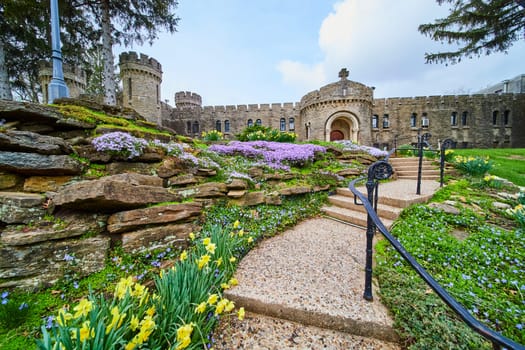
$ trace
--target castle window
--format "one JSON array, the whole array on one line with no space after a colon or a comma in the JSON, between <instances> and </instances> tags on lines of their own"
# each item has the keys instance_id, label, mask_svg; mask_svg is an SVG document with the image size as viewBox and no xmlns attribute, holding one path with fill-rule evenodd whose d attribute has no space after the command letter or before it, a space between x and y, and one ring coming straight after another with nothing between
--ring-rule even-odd
<instances>
[{"instance_id":1,"label":"castle window","mask_svg":"<svg viewBox=\"0 0 525 350\"><path fill-rule=\"evenodd\" d=\"M128 99L131 103L132 95L132 78L130 78L132 77L128 78Z\"/></svg>"},{"instance_id":2,"label":"castle window","mask_svg":"<svg viewBox=\"0 0 525 350\"><path fill-rule=\"evenodd\" d=\"M410 127L415 128L417 125L417 115L416 113L412 113L411 117L410 118Z\"/></svg>"},{"instance_id":3,"label":"castle window","mask_svg":"<svg viewBox=\"0 0 525 350\"><path fill-rule=\"evenodd\" d=\"M229 120L225 120L224 125L224 132L226 133L230 132L230 122Z\"/></svg>"},{"instance_id":4,"label":"castle window","mask_svg":"<svg viewBox=\"0 0 525 350\"><path fill-rule=\"evenodd\" d=\"M198 121L194 121L193 125L193 129L192 130L193 134L198 134L199 132L199 123Z\"/></svg>"},{"instance_id":5,"label":"castle window","mask_svg":"<svg viewBox=\"0 0 525 350\"><path fill-rule=\"evenodd\" d=\"M372 117L372 128L377 129L378 127L378 115L374 114Z\"/></svg>"},{"instance_id":6,"label":"castle window","mask_svg":"<svg viewBox=\"0 0 525 350\"><path fill-rule=\"evenodd\" d=\"M290 118L289 119L289 130L291 131L295 130L295 121L293 117L292 117Z\"/></svg>"},{"instance_id":7,"label":"castle window","mask_svg":"<svg viewBox=\"0 0 525 350\"><path fill-rule=\"evenodd\" d=\"M261 126L262 124L262 123L261 119L257 119L256 121L256 125Z\"/></svg>"},{"instance_id":8,"label":"castle window","mask_svg":"<svg viewBox=\"0 0 525 350\"><path fill-rule=\"evenodd\" d=\"M156 96L157 104L160 103L160 93L159 86L157 83L156 88Z\"/></svg>"},{"instance_id":9,"label":"castle window","mask_svg":"<svg viewBox=\"0 0 525 350\"><path fill-rule=\"evenodd\" d=\"M466 126L467 125L467 121L468 113L467 111L463 111L461 120L461 124L462 126Z\"/></svg>"},{"instance_id":10,"label":"castle window","mask_svg":"<svg viewBox=\"0 0 525 350\"><path fill-rule=\"evenodd\" d=\"M285 118L281 118L280 121L280 131L285 131L286 129L286 122Z\"/></svg>"},{"instance_id":11,"label":"castle window","mask_svg":"<svg viewBox=\"0 0 525 350\"><path fill-rule=\"evenodd\" d=\"M429 126L429 119L427 115L427 113L423 113L421 121L421 126L424 128L428 128Z\"/></svg>"},{"instance_id":12,"label":"castle window","mask_svg":"<svg viewBox=\"0 0 525 350\"><path fill-rule=\"evenodd\" d=\"M222 132L221 131L221 122L222 121L218 120L216 122L216 131Z\"/></svg>"},{"instance_id":13,"label":"castle window","mask_svg":"<svg viewBox=\"0 0 525 350\"><path fill-rule=\"evenodd\" d=\"M493 111L492 118L492 123L493 125L497 125L498 123L498 113L499 115L498 111Z\"/></svg>"},{"instance_id":14,"label":"castle window","mask_svg":"<svg viewBox=\"0 0 525 350\"><path fill-rule=\"evenodd\" d=\"M187 134L191 134L191 122L189 121L188 120L186 124Z\"/></svg>"},{"instance_id":15,"label":"castle window","mask_svg":"<svg viewBox=\"0 0 525 350\"><path fill-rule=\"evenodd\" d=\"M451 126L457 126L457 112L452 112L450 119Z\"/></svg>"},{"instance_id":16,"label":"castle window","mask_svg":"<svg viewBox=\"0 0 525 350\"><path fill-rule=\"evenodd\" d=\"M389 126L389 116L388 114L384 114L383 117L383 127L384 129L389 128L390 124Z\"/></svg>"},{"instance_id":17,"label":"castle window","mask_svg":"<svg viewBox=\"0 0 525 350\"><path fill-rule=\"evenodd\" d=\"M510 112L509 110L505 110L504 113L503 117L503 121L504 125L508 125L510 120Z\"/></svg>"},{"instance_id":18,"label":"castle window","mask_svg":"<svg viewBox=\"0 0 525 350\"><path fill-rule=\"evenodd\" d=\"M252 119L248 119L247 124L248 127L252 127L253 125L253 120Z\"/></svg>"}]
</instances>

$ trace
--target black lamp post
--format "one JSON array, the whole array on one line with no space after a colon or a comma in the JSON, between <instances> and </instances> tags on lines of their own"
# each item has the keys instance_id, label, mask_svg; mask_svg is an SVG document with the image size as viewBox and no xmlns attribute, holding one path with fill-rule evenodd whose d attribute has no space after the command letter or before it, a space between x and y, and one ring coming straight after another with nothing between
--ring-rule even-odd
<instances>
[{"instance_id":1,"label":"black lamp post","mask_svg":"<svg viewBox=\"0 0 525 350\"><path fill-rule=\"evenodd\" d=\"M57 0L50 0L51 10L51 34L52 52L53 74L51 81L48 87L48 103L52 103L56 98L67 97L69 96L68 88L64 81L61 50L58 8L58 4Z\"/></svg>"}]
</instances>

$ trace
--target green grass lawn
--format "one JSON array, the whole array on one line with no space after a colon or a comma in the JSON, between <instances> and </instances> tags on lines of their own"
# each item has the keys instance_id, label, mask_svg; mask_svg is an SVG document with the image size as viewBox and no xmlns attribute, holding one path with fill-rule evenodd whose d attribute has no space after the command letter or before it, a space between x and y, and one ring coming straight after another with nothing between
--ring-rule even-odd
<instances>
[{"instance_id":1,"label":"green grass lawn","mask_svg":"<svg viewBox=\"0 0 525 350\"><path fill-rule=\"evenodd\" d=\"M488 156L494 164L493 170L490 170L490 174L507 179L519 186L525 186L525 148L500 148L496 149L454 149L454 154L464 156Z\"/></svg>"}]
</instances>

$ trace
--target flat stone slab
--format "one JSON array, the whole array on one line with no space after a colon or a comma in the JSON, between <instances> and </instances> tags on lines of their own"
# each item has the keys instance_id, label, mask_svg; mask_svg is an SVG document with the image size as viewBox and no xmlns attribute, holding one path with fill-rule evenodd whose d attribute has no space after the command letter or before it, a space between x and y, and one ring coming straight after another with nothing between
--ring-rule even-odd
<instances>
[{"instance_id":1,"label":"flat stone slab","mask_svg":"<svg viewBox=\"0 0 525 350\"><path fill-rule=\"evenodd\" d=\"M242 260L235 275L240 284L224 293L227 298L235 301L238 306L243 306L250 312L293 321L322 328L340 331L356 335L394 342L399 339L393 328L393 322L386 308L381 304L377 292L373 302L364 300L365 231L330 219L314 218L303 222L280 235L264 241Z\"/></svg>"},{"instance_id":2,"label":"flat stone slab","mask_svg":"<svg viewBox=\"0 0 525 350\"><path fill-rule=\"evenodd\" d=\"M324 329L312 326L307 326L293 322L260 315L247 313L244 321L239 321L236 317L232 317L228 320L223 318L214 336L215 342L212 347L217 350L285 350L298 349L357 350L398 350L402 348L397 344L336 331Z\"/></svg>"}]
</instances>

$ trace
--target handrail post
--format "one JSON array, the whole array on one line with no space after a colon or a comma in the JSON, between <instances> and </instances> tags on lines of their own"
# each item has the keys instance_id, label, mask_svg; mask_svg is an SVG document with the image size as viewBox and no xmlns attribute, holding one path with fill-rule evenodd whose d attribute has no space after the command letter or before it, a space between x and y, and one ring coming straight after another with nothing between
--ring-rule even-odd
<instances>
[{"instance_id":1,"label":"handrail post","mask_svg":"<svg viewBox=\"0 0 525 350\"><path fill-rule=\"evenodd\" d=\"M444 181L444 175L445 155L445 151L447 148L451 148L453 145L453 140L451 139L446 139L442 142L441 146L440 151L440 187L443 187Z\"/></svg>"},{"instance_id":2,"label":"handrail post","mask_svg":"<svg viewBox=\"0 0 525 350\"><path fill-rule=\"evenodd\" d=\"M377 210L377 204L378 200L377 196L378 180L387 179L393 174L392 166L385 160L374 162L368 169L368 179L366 183L367 193L369 203L375 203L375 210ZM367 209L367 220L366 243L365 275L365 287L363 296L365 300L371 301L373 300L372 285L372 277L373 269L372 271L373 253L373 239L376 229L376 227Z\"/></svg>"}]
</instances>

